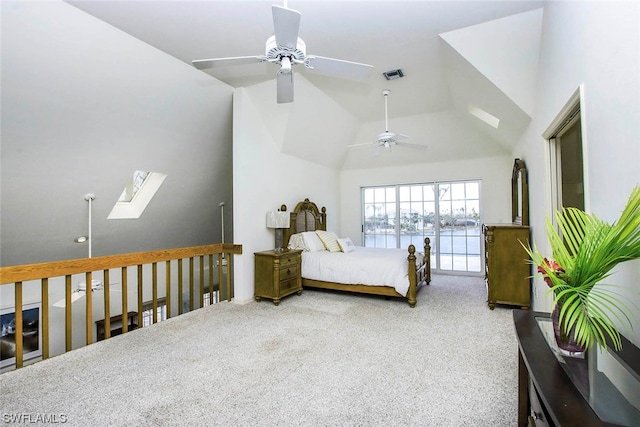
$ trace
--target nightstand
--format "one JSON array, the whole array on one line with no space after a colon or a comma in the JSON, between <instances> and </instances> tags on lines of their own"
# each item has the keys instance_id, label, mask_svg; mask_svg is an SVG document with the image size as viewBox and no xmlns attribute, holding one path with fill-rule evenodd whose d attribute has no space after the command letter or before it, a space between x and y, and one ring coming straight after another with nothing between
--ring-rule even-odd
<instances>
[{"instance_id":1,"label":"nightstand","mask_svg":"<svg viewBox=\"0 0 640 427\"><path fill-rule=\"evenodd\" d=\"M255 259L255 287L254 296L256 301L261 301L262 298L271 298L276 306L280 303L281 298L296 292L300 295L302 293L301 262L301 250L283 250L281 251L271 250L254 253Z\"/></svg>"}]
</instances>

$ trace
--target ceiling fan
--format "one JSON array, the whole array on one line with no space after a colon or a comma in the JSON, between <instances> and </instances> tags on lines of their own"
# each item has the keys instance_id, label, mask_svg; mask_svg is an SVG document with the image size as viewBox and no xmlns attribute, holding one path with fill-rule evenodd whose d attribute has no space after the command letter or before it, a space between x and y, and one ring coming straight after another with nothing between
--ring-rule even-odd
<instances>
[{"instance_id":1,"label":"ceiling fan","mask_svg":"<svg viewBox=\"0 0 640 427\"><path fill-rule=\"evenodd\" d=\"M275 34L266 40L265 55L193 60L192 64L199 70L258 62L269 62L280 66L277 75L277 103L288 103L293 101L293 67L298 64L303 64L306 68L323 73L331 74L341 77L355 79L367 79L375 67L370 65L306 54L306 46L303 40L298 37L301 14L297 11L286 7L286 0L285 7L273 5L272 11Z\"/></svg>"},{"instance_id":2,"label":"ceiling fan","mask_svg":"<svg viewBox=\"0 0 640 427\"><path fill-rule=\"evenodd\" d=\"M392 146L403 146L418 149L426 149L427 145L408 143L410 142L405 142L409 137L403 134L397 134L389 131L388 120L388 107L387 100L390 90L386 89L382 91L384 97L385 107L385 131L379 134L378 135L376 140L372 142L348 145L347 147L371 146L373 144L375 149L374 154L378 154L383 149L387 148L391 149Z\"/></svg>"},{"instance_id":3,"label":"ceiling fan","mask_svg":"<svg viewBox=\"0 0 640 427\"><path fill-rule=\"evenodd\" d=\"M85 281L79 283L77 289L74 290L71 295L71 302L72 304L79 300L86 295L87 285ZM102 280L91 280L91 291L101 290L105 289ZM54 303L53 307L64 308L66 303L66 298L62 298L62 299ZM116 284L113 283L109 285Z\"/></svg>"}]
</instances>

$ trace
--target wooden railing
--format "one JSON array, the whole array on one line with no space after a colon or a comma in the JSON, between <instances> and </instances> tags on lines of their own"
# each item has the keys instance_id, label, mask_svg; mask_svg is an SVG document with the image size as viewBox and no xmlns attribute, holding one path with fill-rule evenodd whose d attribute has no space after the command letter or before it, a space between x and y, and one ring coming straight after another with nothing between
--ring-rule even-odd
<instances>
[{"instance_id":1,"label":"wooden railing","mask_svg":"<svg viewBox=\"0 0 640 427\"><path fill-rule=\"evenodd\" d=\"M86 335L86 345L91 344L93 340L93 317L92 278L95 273L102 272L102 282L107 290L104 294L104 320L105 338L109 338L110 332L111 303L109 290L111 269L120 269L122 308L120 314L125 315L129 307L128 294L129 281L127 267L137 266L137 299L138 325L142 326L142 316L144 300L144 283L143 266L151 264L151 297L153 312L153 323L157 322L158 279L158 263L164 263L165 294L163 298L167 308L167 317L171 316L172 311L183 314L183 303L184 271L183 260L188 259L188 280L189 312L195 308L194 300L197 294L200 308L202 306L205 293L205 282L208 282L209 301L214 301L214 292L218 293L219 299L230 301L233 295L233 255L242 254L242 246L233 244L214 244L200 246L79 259L14 266L0 267L0 283L1 287L14 286L15 327L13 332L15 337L15 368L23 368L23 283L30 281L40 281L41 328L39 332L42 337L42 359L50 358L50 322L49 279L64 277L65 299L65 352L73 349L72 340L72 275L84 275L86 287L85 297ZM172 309L172 285L173 281L172 267L177 265L177 310ZM122 322L122 334L127 332L127 322ZM195 289L196 274L198 274L199 290ZM217 284L214 279L214 272L217 268ZM205 279L205 269L208 269L208 278ZM197 270L194 260L199 261Z\"/></svg>"}]
</instances>

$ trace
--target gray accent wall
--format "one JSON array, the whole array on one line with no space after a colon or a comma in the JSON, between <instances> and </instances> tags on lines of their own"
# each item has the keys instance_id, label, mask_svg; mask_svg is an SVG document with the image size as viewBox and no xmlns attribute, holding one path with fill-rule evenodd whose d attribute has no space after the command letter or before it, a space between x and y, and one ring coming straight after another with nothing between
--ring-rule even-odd
<instances>
[{"instance_id":1,"label":"gray accent wall","mask_svg":"<svg viewBox=\"0 0 640 427\"><path fill-rule=\"evenodd\" d=\"M0 265L4 266L87 257L88 245L74 243L74 238L88 233L88 202L83 199L86 193L95 193L92 209L93 256L215 243L221 240L221 222L220 201L225 203L225 240L232 241L232 88L180 61L65 3L59 2L11 2L2 5L2 81ZM107 216L135 169L166 173L166 179L140 218L133 220L107 220Z\"/></svg>"}]
</instances>

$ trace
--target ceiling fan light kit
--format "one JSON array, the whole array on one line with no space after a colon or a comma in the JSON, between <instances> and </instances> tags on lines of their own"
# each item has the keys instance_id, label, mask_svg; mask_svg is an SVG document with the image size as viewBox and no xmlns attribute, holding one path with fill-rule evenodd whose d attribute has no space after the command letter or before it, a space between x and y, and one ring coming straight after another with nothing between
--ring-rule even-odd
<instances>
[{"instance_id":1,"label":"ceiling fan light kit","mask_svg":"<svg viewBox=\"0 0 640 427\"><path fill-rule=\"evenodd\" d=\"M276 76L277 98L277 103L288 103L293 101L293 66L302 64L308 69L345 78L358 79L367 79L375 67L370 65L324 57L306 55L306 44L298 36L301 15L298 11L287 8L285 2L285 7L273 5L272 10L274 29L274 35L268 38L266 42L264 56L252 56L206 59L192 61L193 66L201 70L220 67L260 62L269 62L280 66Z\"/></svg>"}]
</instances>

